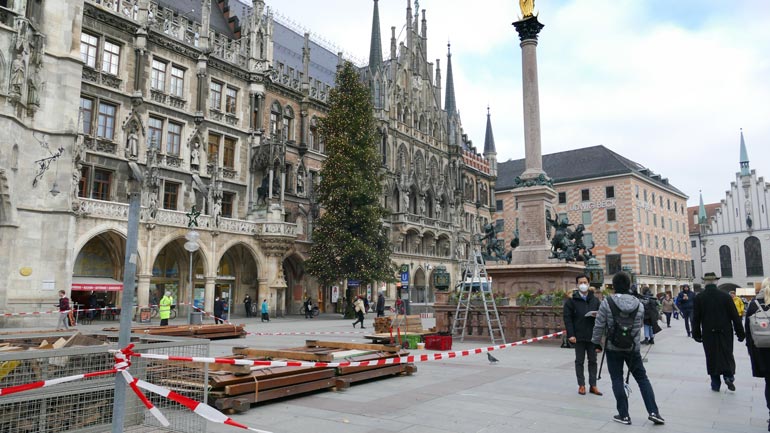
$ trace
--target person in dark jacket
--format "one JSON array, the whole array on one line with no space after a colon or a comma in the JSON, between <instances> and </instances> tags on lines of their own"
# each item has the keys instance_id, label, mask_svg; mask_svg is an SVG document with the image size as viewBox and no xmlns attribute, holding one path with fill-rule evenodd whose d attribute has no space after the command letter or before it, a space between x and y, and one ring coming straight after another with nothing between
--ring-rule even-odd
<instances>
[{"instance_id":1,"label":"person in dark jacket","mask_svg":"<svg viewBox=\"0 0 770 433\"><path fill-rule=\"evenodd\" d=\"M753 377L759 377L764 378L765 385L764 392L767 408L770 413L770 348L758 348L754 346L750 328L750 317L759 312L759 308L762 308L764 314L770 316L770 285L770 278L766 278L763 282L762 289L754 300L747 305L745 324L746 344L750 358ZM770 432L770 421L769 419L768 430Z\"/></svg>"},{"instance_id":2,"label":"person in dark jacket","mask_svg":"<svg viewBox=\"0 0 770 433\"><path fill-rule=\"evenodd\" d=\"M592 340L598 353L603 350L601 344L604 331L613 329L615 321L609 302L610 297L622 314L629 315L636 310L631 332L635 342L630 349L626 349L615 347L608 337L606 344L606 357L608 369L611 377L613 393L615 398L618 414L613 417L613 421L623 424L630 425L631 421L628 408L628 397L625 391L623 373L623 364L627 365L630 374L634 376L637 383L648 414L648 419L658 425L666 423L659 412L652 386L647 376L640 352L640 336L644 311L644 307L637 298L629 293L631 284L631 276L626 272L618 272L613 276L612 283L615 294L607 297L602 301L596 319Z\"/></svg>"},{"instance_id":3,"label":"person in dark jacket","mask_svg":"<svg viewBox=\"0 0 770 433\"><path fill-rule=\"evenodd\" d=\"M568 339L575 347L575 366L578 385L578 392L581 396L586 394L584 370L584 363L587 356L588 359L589 383L589 393L601 396L602 394L597 387L597 355L591 340L594 328L595 320L600 304L599 300L594 296L593 291L589 290L589 281L587 276L580 275L576 277L577 290L573 291L573 296L565 301L563 307L563 317Z\"/></svg>"},{"instance_id":4,"label":"person in dark jacket","mask_svg":"<svg viewBox=\"0 0 770 433\"><path fill-rule=\"evenodd\" d=\"M643 321L644 327L644 334L645 338L640 344L654 344L654 326L657 322L659 318L658 301L652 294L649 288L643 288L643 296L642 300L645 309L645 313Z\"/></svg>"},{"instance_id":5,"label":"person in dark jacket","mask_svg":"<svg viewBox=\"0 0 770 433\"><path fill-rule=\"evenodd\" d=\"M216 297L214 303L214 316L215 324L219 324L223 323L223 320L222 320L224 312L224 302L220 297Z\"/></svg>"},{"instance_id":6,"label":"person in dark jacket","mask_svg":"<svg viewBox=\"0 0 770 433\"><path fill-rule=\"evenodd\" d=\"M377 317L382 317L384 316L385 308L385 304L384 289L381 289L378 294L376 306L376 311Z\"/></svg>"},{"instance_id":7,"label":"person in dark jacket","mask_svg":"<svg viewBox=\"0 0 770 433\"><path fill-rule=\"evenodd\" d=\"M250 297L251 296L247 294L243 302L244 304L245 309L246 313L246 317L251 317L252 313L252 301Z\"/></svg>"},{"instance_id":8,"label":"person in dark jacket","mask_svg":"<svg viewBox=\"0 0 770 433\"><path fill-rule=\"evenodd\" d=\"M686 284L682 286L682 290L678 295L676 305L683 318L688 338L691 336L691 323L690 323L693 312L693 299L695 298L695 294L690 290L689 285Z\"/></svg>"},{"instance_id":9,"label":"person in dark jacket","mask_svg":"<svg viewBox=\"0 0 770 433\"><path fill-rule=\"evenodd\" d=\"M734 303L728 294L718 289L715 283L719 278L712 272L707 272L702 279L706 282L704 291L695 297L693 305L692 328L692 338L696 341L703 344L706 360L707 372L711 378L711 390L719 392L721 384L720 376L724 377L725 383L730 391L735 391L734 378L736 365L733 353L733 329L740 343L746 336Z\"/></svg>"}]
</instances>

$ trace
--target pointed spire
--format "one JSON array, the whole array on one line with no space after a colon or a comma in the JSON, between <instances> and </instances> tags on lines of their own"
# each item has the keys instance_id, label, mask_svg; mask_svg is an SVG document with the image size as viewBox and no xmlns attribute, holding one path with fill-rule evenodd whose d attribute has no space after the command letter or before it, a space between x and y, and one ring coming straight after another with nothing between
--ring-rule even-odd
<instances>
[{"instance_id":1,"label":"pointed spire","mask_svg":"<svg viewBox=\"0 0 770 433\"><path fill-rule=\"evenodd\" d=\"M451 58L451 45L449 42L446 47L448 47L447 62L445 104L445 109L450 116L454 115L457 111L454 88Z\"/></svg>"},{"instance_id":2,"label":"pointed spire","mask_svg":"<svg viewBox=\"0 0 770 433\"><path fill-rule=\"evenodd\" d=\"M491 123L490 111L488 105L487 110L487 118L485 139L484 146L484 156L492 153L496 154L496 150L495 145Z\"/></svg>"},{"instance_id":3,"label":"pointed spire","mask_svg":"<svg viewBox=\"0 0 770 433\"><path fill-rule=\"evenodd\" d=\"M698 218L698 224L705 224L707 220L707 216L705 206L703 201L702 192L703 191L699 191L700 195L699 207Z\"/></svg>"},{"instance_id":4,"label":"pointed spire","mask_svg":"<svg viewBox=\"0 0 770 433\"><path fill-rule=\"evenodd\" d=\"M369 69L372 76L374 75L375 71L381 69L383 56L382 53L382 48L379 13L378 6L378 0L374 0L374 6L373 13L371 37L369 59Z\"/></svg>"},{"instance_id":5,"label":"pointed spire","mask_svg":"<svg viewBox=\"0 0 770 433\"><path fill-rule=\"evenodd\" d=\"M740 136L740 159L741 175L746 176L750 175L749 159L744 139L743 133L741 127Z\"/></svg>"}]
</instances>

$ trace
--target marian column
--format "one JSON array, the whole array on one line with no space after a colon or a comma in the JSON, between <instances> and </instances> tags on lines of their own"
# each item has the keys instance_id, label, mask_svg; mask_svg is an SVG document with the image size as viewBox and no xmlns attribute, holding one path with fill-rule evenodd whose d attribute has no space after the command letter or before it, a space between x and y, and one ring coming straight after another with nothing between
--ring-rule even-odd
<instances>
[{"instance_id":1,"label":"marian column","mask_svg":"<svg viewBox=\"0 0 770 433\"><path fill-rule=\"evenodd\" d=\"M546 222L546 212L550 212L551 218L557 218L551 206L556 196L551 181L543 170L540 133L539 99L536 50L538 33L544 27L532 13L533 0L521 1L523 19L513 23L520 37L522 54L523 108L525 151L525 171L516 179L513 193L517 209L517 227L520 244L512 253L512 264L545 264L550 256L549 228Z\"/></svg>"}]
</instances>

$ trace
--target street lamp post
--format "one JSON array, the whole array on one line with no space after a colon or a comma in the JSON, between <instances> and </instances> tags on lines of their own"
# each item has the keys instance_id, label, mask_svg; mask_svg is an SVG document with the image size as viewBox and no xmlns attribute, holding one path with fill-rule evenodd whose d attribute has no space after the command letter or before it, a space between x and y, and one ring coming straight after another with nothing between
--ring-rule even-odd
<instances>
[{"instance_id":1,"label":"street lamp post","mask_svg":"<svg viewBox=\"0 0 770 433\"><path fill-rule=\"evenodd\" d=\"M200 247L199 243L200 237L200 233L193 228L197 226L197 218L200 214L194 205L191 210L187 215L189 220L188 225L189 230L185 236L187 241L184 245L184 248L190 253L189 264L189 306L188 323L193 324L194 297L193 276L193 255Z\"/></svg>"}]
</instances>

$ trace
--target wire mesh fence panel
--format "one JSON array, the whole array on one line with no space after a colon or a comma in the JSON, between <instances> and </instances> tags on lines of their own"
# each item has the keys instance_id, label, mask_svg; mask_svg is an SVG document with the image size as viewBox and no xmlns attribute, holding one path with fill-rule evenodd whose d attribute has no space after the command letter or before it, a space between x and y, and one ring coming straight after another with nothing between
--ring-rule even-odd
<instances>
[{"instance_id":1,"label":"wire mesh fence panel","mask_svg":"<svg viewBox=\"0 0 770 433\"><path fill-rule=\"evenodd\" d=\"M0 433L110 432L112 425L115 375L106 375L46 387L0 397ZM115 363L113 354L108 351L116 349L116 335L100 335L106 344L98 346L29 350L0 353L0 389L42 381L112 369ZM172 390L197 401L205 402L207 375L207 366L190 363L175 363L137 358L132 360L131 372L135 377ZM130 389L128 389L123 432L205 432L207 422L181 405L154 394L145 393L170 421L170 427L164 427L149 413ZM208 356L208 341L204 340L154 336L135 341L137 351L179 356ZM39 347L40 342L27 336L16 338L7 335L0 342L24 349Z\"/></svg>"}]
</instances>

